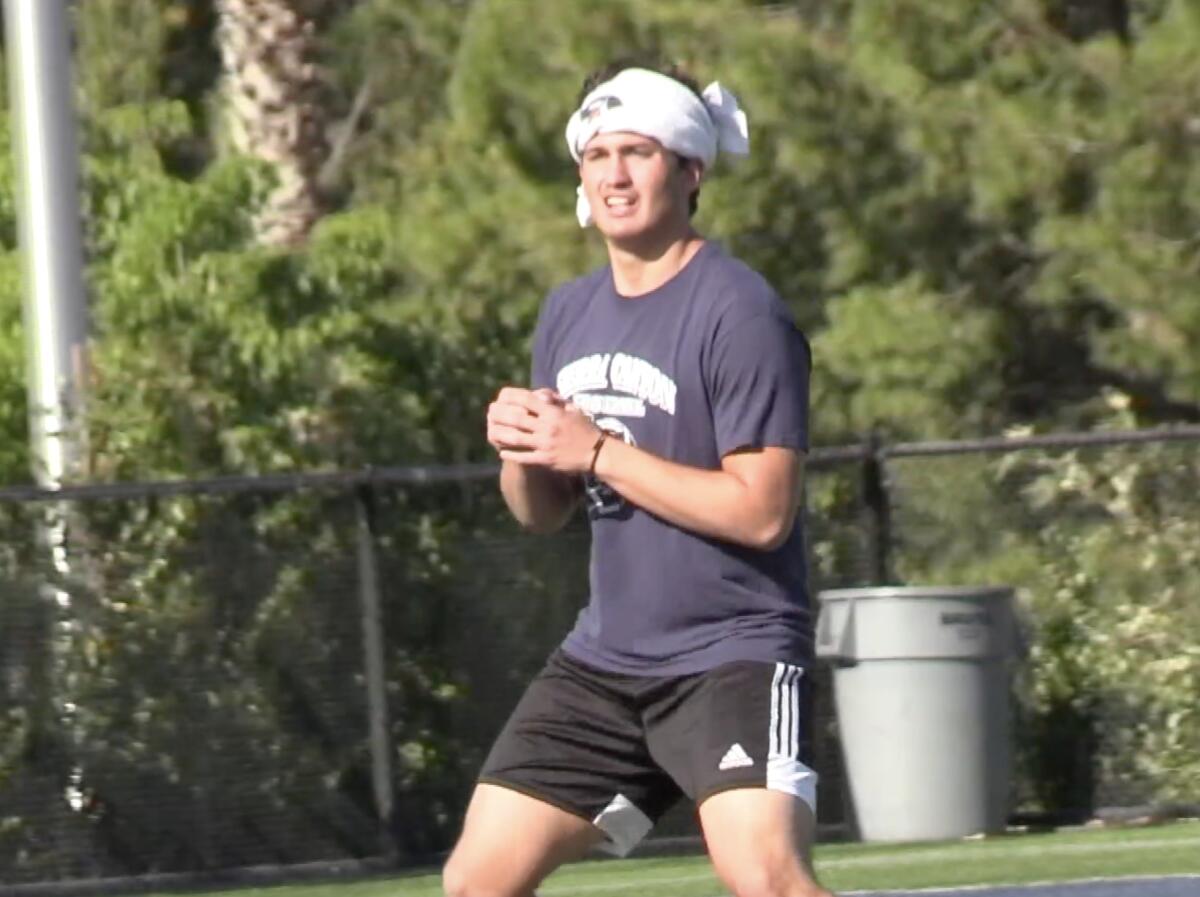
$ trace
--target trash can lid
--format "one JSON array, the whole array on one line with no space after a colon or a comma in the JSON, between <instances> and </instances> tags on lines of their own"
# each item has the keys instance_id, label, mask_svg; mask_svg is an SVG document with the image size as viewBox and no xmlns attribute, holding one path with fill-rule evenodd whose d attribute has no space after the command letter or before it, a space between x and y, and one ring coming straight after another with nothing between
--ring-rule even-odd
<instances>
[{"instance_id":1,"label":"trash can lid","mask_svg":"<svg viewBox=\"0 0 1200 897\"><path fill-rule=\"evenodd\" d=\"M984 599L1008 596L1013 592L1012 588L1007 586L874 586L867 587L831 589L820 591L817 596L819 601L837 601L850 599L861 600L881 598L922 599Z\"/></svg>"},{"instance_id":2,"label":"trash can lid","mask_svg":"<svg viewBox=\"0 0 1200 897\"><path fill-rule=\"evenodd\" d=\"M846 662L885 660L965 659L984 661L1007 658L1013 653L1014 631L1012 588L995 586L961 586L905 587L900 586L831 590L818 594L821 600L814 636L816 656Z\"/></svg>"}]
</instances>

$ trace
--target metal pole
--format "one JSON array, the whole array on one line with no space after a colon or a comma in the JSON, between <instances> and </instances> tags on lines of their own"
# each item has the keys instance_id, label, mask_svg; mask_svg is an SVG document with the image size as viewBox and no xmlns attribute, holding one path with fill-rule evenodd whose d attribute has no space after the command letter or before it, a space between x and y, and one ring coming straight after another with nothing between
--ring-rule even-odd
<instances>
[{"instance_id":1,"label":"metal pole","mask_svg":"<svg viewBox=\"0 0 1200 897\"><path fill-rule=\"evenodd\" d=\"M28 364L27 376L33 473L40 485L57 487L82 456L73 434L82 397L87 317L83 272L78 151L73 105L69 25L66 0L3 0L9 65L10 101L14 119L14 147L19 175L19 229L25 290L24 314Z\"/></svg>"},{"instance_id":2,"label":"metal pole","mask_svg":"<svg viewBox=\"0 0 1200 897\"><path fill-rule=\"evenodd\" d=\"M71 55L66 0L3 0L13 145L17 176L17 214L23 285L23 317L26 336L28 416L32 475L44 489L58 489L83 458L79 427L85 359L86 320L77 143L72 97ZM67 623L56 629L55 616L70 605L70 595L49 583L40 590L44 601L29 665L31 704L42 739L71 738L74 709L72 702L55 698L61 667L54 660L54 653L68 650ZM65 507L58 503L47 507L38 534L59 577L68 574ZM77 810L82 769L73 763L61 770L70 777L66 797Z\"/></svg>"},{"instance_id":3,"label":"metal pole","mask_svg":"<svg viewBox=\"0 0 1200 897\"><path fill-rule=\"evenodd\" d=\"M862 496L868 512L869 549L872 581L876 585L884 585L892 583L891 558L891 503L885 464L885 453L881 437L873 431L865 446L862 471Z\"/></svg>"},{"instance_id":4,"label":"metal pole","mask_svg":"<svg viewBox=\"0 0 1200 897\"><path fill-rule=\"evenodd\" d=\"M369 747L372 763L373 792L380 826L381 842L385 852L390 855L393 850L393 841L389 832L394 806L391 758L378 565L375 540L374 506L373 495L369 486L360 486L356 491L358 576L362 615L369 732Z\"/></svg>"}]
</instances>

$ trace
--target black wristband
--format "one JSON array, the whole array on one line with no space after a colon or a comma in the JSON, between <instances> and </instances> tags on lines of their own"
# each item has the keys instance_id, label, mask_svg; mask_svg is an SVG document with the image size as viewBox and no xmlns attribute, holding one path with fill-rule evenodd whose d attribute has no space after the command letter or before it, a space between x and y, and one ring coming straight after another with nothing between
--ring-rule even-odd
<instances>
[{"instance_id":1,"label":"black wristband","mask_svg":"<svg viewBox=\"0 0 1200 897\"><path fill-rule=\"evenodd\" d=\"M596 465L600 451L609 434L608 432L602 429L593 447L591 462L588 470L588 474L594 476Z\"/></svg>"}]
</instances>

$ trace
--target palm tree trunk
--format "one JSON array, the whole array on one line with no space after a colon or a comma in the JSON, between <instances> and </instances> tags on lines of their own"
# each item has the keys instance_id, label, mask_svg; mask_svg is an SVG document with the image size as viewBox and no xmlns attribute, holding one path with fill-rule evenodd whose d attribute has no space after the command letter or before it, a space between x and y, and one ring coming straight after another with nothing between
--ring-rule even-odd
<instances>
[{"instance_id":1,"label":"palm tree trunk","mask_svg":"<svg viewBox=\"0 0 1200 897\"><path fill-rule=\"evenodd\" d=\"M277 185L255 220L256 237L262 245L289 246L301 244L326 209L318 177L330 151L328 90L315 62L320 14L343 0L218 0L219 22L218 35L225 80L225 117L232 145L239 152L269 163L277 174Z\"/></svg>"}]
</instances>

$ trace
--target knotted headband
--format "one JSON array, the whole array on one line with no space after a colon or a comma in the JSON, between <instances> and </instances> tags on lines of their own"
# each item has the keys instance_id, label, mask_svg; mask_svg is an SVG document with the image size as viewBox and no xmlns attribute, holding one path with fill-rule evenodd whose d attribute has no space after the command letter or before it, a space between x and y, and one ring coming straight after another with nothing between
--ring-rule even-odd
<instances>
[{"instance_id":1,"label":"knotted headband","mask_svg":"<svg viewBox=\"0 0 1200 897\"><path fill-rule=\"evenodd\" d=\"M645 69L629 68L592 90L569 119L565 136L573 159L578 163L588 142L600 133L630 132L653 138L666 148L685 158L700 160L706 170L711 167L720 151L740 156L749 154L748 123L733 94L716 82L707 86L699 97L685 85L671 77ZM582 228L591 224L591 211L581 187L578 192L577 214Z\"/></svg>"}]
</instances>

